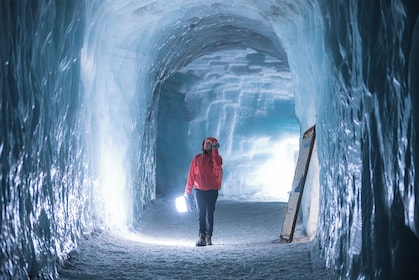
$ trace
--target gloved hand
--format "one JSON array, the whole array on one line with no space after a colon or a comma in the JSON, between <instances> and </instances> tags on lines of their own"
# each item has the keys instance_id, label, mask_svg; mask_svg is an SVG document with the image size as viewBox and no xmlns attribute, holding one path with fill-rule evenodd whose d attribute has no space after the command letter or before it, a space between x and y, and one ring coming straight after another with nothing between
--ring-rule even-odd
<instances>
[{"instance_id":1,"label":"gloved hand","mask_svg":"<svg viewBox=\"0 0 419 280\"><path fill-rule=\"evenodd\" d=\"M212 144L212 148L213 150L217 150L220 146L219 142L215 142L213 143Z\"/></svg>"}]
</instances>

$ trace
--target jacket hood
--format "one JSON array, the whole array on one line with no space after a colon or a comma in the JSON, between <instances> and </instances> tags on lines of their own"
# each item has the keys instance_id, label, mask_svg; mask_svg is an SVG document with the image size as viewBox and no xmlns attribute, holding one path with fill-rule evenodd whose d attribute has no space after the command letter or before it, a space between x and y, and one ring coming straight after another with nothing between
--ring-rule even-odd
<instances>
[{"instance_id":1,"label":"jacket hood","mask_svg":"<svg viewBox=\"0 0 419 280\"><path fill-rule=\"evenodd\" d=\"M214 143L219 141L215 138L213 137L209 137L205 138L202 142L202 150L204 150L204 144L206 140L210 140L213 144Z\"/></svg>"}]
</instances>

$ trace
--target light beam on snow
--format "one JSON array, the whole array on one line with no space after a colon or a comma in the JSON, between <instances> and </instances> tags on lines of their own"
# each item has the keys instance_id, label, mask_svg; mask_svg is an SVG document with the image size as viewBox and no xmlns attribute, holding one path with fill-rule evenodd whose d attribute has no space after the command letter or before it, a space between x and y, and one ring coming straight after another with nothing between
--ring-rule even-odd
<instances>
[{"instance_id":1,"label":"light beam on snow","mask_svg":"<svg viewBox=\"0 0 419 280\"><path fill-rule=\"evenodd\" d=\"M151 236L143 234L136 232L128 232L125 234L121 236L124 238L135 242L153 245L168 246L174 246L191 247L195 247L195 244L189 240L180 240L175 238L173 239L162 238L161 236Z\"/></svg>"}]
</instances>

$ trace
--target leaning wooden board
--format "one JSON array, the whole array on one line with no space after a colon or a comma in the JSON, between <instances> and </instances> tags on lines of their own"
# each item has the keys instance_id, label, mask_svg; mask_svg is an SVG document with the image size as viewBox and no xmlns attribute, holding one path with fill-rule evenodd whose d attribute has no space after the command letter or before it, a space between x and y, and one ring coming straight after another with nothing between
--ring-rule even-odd
<instances>
[{"instance_id":1,"label":"leaning wooden board","mask_svg":"<svg viewBox=\"0 0 419 280\"><path fill-rule=\"evenodd\" d=\"M280 242L292 242L294 232L302 195L303 193L306 177L311 157L311 155L315 139L315 126L313 126L304 133L302 141L300 146L297 164L294 176L292 185L292 189L290 193L289 200L287 206L287 210L284 219L280 236Z\"/></svg>"}]
</instances>

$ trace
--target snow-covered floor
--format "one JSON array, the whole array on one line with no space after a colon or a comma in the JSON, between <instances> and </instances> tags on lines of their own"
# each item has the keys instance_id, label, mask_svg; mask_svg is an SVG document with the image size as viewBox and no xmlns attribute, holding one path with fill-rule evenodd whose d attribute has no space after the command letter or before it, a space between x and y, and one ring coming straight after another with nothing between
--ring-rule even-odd
<instances>
[{"instance_id":1,"label":"snow-covered floor","mask_svg":"<svg viewBox=\"0 0 419 280\"><path fill-rule=\"evenodd\" d=\"M246 202L235 200L226 200L221 198L217 201L213 239L214 246L194 247L197 236L197 220L196 213L178 214L174 208L174 201L170 199L158 199L146 208L139 229L140 233L130 233L123 236L107 233L101 233L81 241L79 248L59 271L61 279L229 279L330 279L328 270L324 268L323 261L314 253L312 242L300 238L298 242L287 244L277 243L287 203L275 202Z\"/></svg>"}]
</instances>

